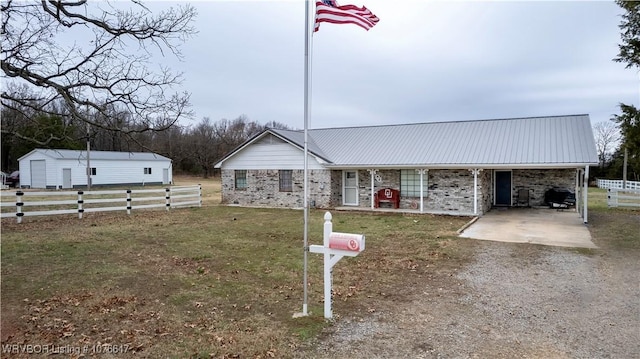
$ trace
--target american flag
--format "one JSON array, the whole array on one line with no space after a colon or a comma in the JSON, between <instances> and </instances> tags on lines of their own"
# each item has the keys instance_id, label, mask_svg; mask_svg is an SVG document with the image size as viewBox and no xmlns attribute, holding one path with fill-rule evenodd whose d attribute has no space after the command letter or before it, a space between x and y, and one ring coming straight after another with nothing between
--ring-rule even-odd
<instances>
[{"instance_id":1,"label":"american flag","mask_svg":"<svg viewBox=\"0 0 640 359\"><path fill-rule=\"evenodd\" d=\"M319 26L321 22L325 22L337 24L355 24L367 30L371 29L380 19L365 7L359 7L352 5L345 5L341 6L334 0L322 0L320 1L316 1L316 15L314 32L319 30Z\"/></svg>"}]
</instances>

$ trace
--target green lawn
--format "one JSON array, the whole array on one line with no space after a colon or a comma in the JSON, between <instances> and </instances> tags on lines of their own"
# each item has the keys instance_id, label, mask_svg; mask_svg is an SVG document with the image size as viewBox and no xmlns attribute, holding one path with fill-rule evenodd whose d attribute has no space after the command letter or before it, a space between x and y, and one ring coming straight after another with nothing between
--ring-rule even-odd
<instances>
[{"instance_id":1,"label":"green lawn","mask_svg":"<svg viewBox=\"0 0 640 359\"><path fill-rule=\"evenodd\" d=\"M81 221L73 216L30 218L20 226L7 219L2 226L2 343L45 342L74 347L99 343L125 344L138 357L234 357L290 356L306 339L314 337L326 324L322 316L322 298L321 255L310 254L309 303L312 316L293 320L292 313L302 310L302 211L206 206L201 208L175 210L169 213L158 211L139 212L129 216L125 214L91 214ZM465 258L464 240L455 239L456 232L469 218L428 216L378 215L335 212L333 229L345 232L366 233L367 249L360 257L343 259L334 269L334 310L336 314L367 315L374 307L400 299L397 289L418 280L426 270L437 270L439 265L457 264ZM310 211L310 244L321 244L323 211Z\"/></svg>"},{"instance_id":2,"label":"green lawn","mask_svg":"<svg viewBox=\"0 0 640 359\"><path fill-rule=\"evenodd\" d=\"M597 245L607 249L628 250L640 250L640 208L624 207L611 208L607 206L607 192L605 189L593 188L589 188L589 211L588 216L589 224L589 228Z\"/></svg>"}]
</instances>

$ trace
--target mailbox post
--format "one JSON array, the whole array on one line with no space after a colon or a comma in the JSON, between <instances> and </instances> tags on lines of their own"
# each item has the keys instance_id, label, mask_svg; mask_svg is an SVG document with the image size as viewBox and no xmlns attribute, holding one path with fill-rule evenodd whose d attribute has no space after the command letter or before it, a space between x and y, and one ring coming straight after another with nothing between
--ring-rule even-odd
<instances>
[{"instance_id":1,"label":"mailbox post","mask_svg":"<svg viewBox=\"0 0 640 359\"><path fill-rule=\"evenodd\" d=\"M333 232L332 221L332 216L329 212L325 212L324 221L323 245L311 245L308 250L313 253L320 253L324 254L324 316L327 320L332 318L331 300L332 284L332 268L342 257L347 256L354 257L364 250L365 246L365 236L361 234L354 234Z\"/></svg>"}]
</instances>

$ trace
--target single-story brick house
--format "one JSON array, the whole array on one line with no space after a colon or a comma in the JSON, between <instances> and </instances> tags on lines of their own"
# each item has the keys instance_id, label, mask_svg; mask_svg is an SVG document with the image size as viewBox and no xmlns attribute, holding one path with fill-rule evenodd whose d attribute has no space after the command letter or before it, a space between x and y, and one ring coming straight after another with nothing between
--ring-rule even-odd
<instances>
[{"instance_id":1,"label":"single-story brick house","mask_svg":"<svg viewBox=\"0 0 640 359\"><path fill-rule=\"evenodd\" d=\"M505 119L317 129L308 129L309 204L318 208L353 207L374 208L376 193L382 189L392 189L400 192L399 210L441 214L480 215L494 207L518 205L524 192L529 206L543 205L545 192L550 188L561 187L575 190L579 209L586 223L586 182L589 166L597 164L596 148L589 115L570 115ZM285 207L301 208L303 204L304 132L298 131L268 129L250 139L220 160L214 167L221 169L223 203L247 206Z\"/></svg>"}]
</instances>

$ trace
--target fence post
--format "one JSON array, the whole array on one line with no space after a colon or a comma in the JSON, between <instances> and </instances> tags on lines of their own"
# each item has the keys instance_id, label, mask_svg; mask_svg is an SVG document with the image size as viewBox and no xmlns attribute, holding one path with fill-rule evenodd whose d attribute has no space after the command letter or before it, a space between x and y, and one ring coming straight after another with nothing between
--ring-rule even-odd
<instances>
[{"instance_id":1,"label":"fence post","mask_svg":"<svg viewBox=\"0 0 640 359\"><path fill-rule=\"evenodd\" d=\"M24 193L21 191L17 191L16 194L16 209L17 223L22 223L22 218L24 215L22 208L24 204L22 198L22 197Z\"/></svg>"},{"instance_id":2,"label":"fence post","mask_svg":"<svg viewBox=\"0 0 640 359\"><path fill-rule=\"evenodd\" d=\"M199 194L198 192L199 198L199 207L202 207L202 191L201 184L198 184Z\"/></svg>"},{"instance_id":3,"label":"fence post","mask_svg":"<svg viewBox=\"0 0 640 359\"><path fill-rule=\"evenodd\" d=\"M127 200L127 205L126 210L127 208L127 214L129 215L131 214L132 206L132 200L131 195L132 191L129 189L125 192L127 193L127 197L126 202Z\"/></svg>"},{"instance_id":4,"label":"fence post","mask_svg":"<svg viewBox=\"0 0 640 359\"><path fill-rule=\"evenodd\" d=\"M78 206L78 218L81 219L83 218L83 211L84 213L83 204L83 191L78 191L78 202L77 200Z\"/></svg>"},{"instance_id":5,"label":"fence post","mask_svg":"<svg viewBox=\"0 0 640 359\"><path fill-rule=\"evenodd\" d=\"M615 188L611 188L607 189L607 203L609 207L618 207L618 203L619 189Z\"/></svg>"},{"instance_id":6,"label":"fence post","mask_svg":"<svg viewBox=\"0 0 640 359\"><path fill-rule=\"evenodd\" d=\"M170 188L166 188L165 191L165 196L166 202L165 207L166 205L166 210L169 211L170 209L171 204L170 203Z\"/></svg>"}]
</instances>

